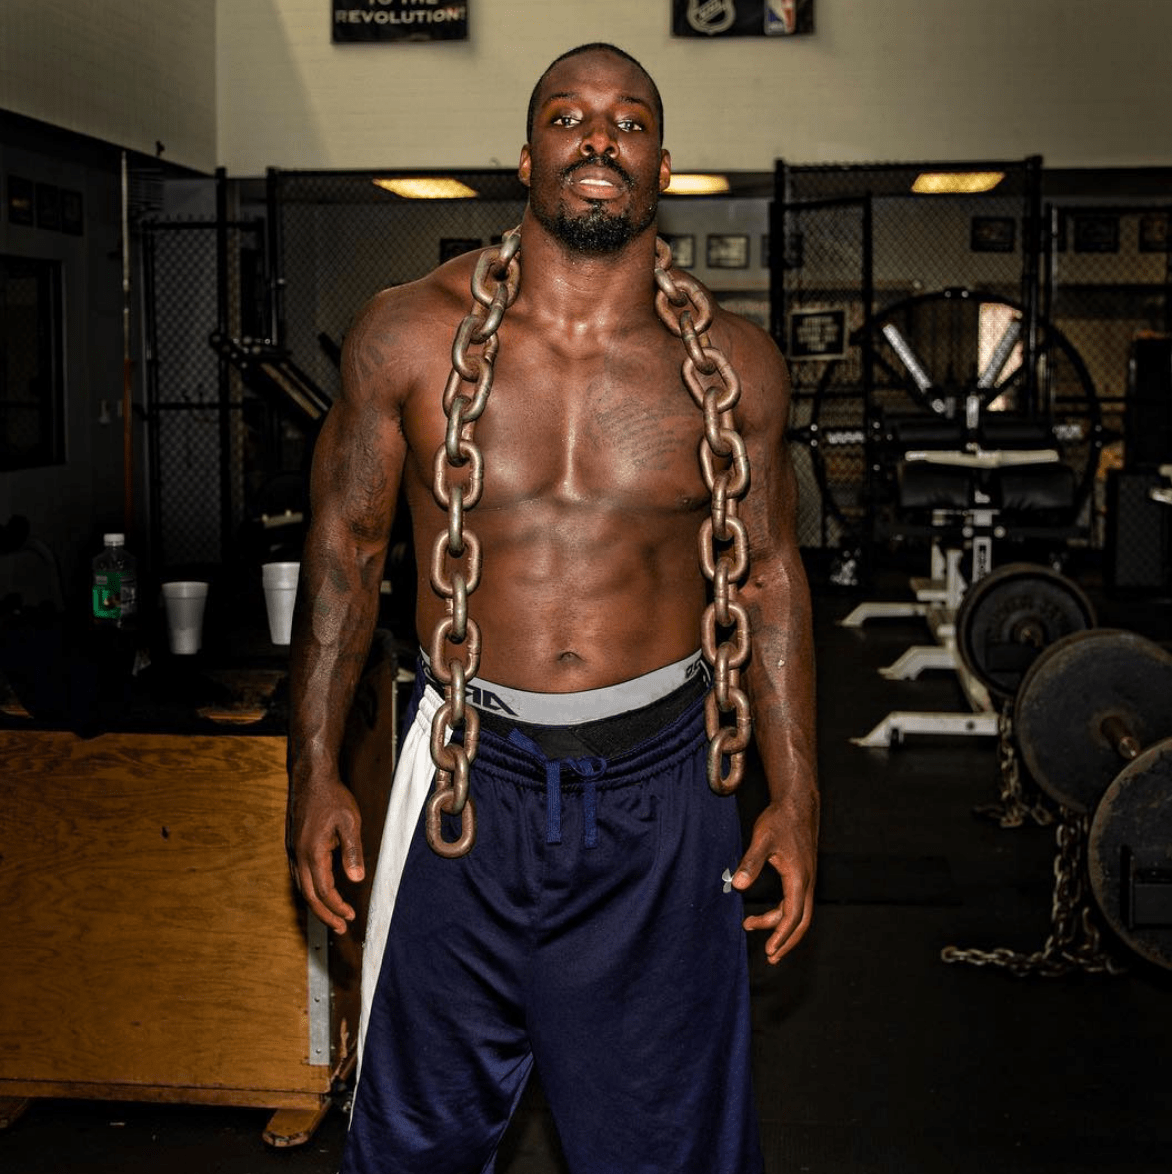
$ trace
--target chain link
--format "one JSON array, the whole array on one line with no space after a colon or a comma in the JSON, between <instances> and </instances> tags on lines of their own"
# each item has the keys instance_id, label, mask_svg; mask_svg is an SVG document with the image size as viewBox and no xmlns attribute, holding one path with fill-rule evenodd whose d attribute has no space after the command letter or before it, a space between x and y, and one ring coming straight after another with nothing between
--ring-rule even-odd
<instances>
[{"instance_id":1,"label":"chain link","mask_svg":"<svg viewBox=\"0 0 1172 1174\"><path fill-rule=\"evenodd\" d=\"M1006 969L1018 976L1059 977L1074 970L1115 975L1125 973L1125 967L1101 947L1101 935L1086 895L1086 846L1091 818L1061 806L1056 830L1057 852L1054 863L1054 883L1051 911L1051 930L1042 949L1028 954L1002 948L992 950L944 948L940 955L945 962L963 962L978 966L990 965Z\"/></svg>"},{"instance_id":2,"label":"chain link","mask_svg":"<svg viewBox=\"0 0 1172 1174\"><path fill-rule=\"evenodd\" d=\"M739 502L749 487L749 465L744 441L736 428L733 411L740 398L741 382L727 357L706 335L714 314L707 292L689 275L673 270L670 246L658 239L656 251L656 309L663 323L684 342L683 379L704 416L704 434L699 453L702 473L711 497L711 516L702 523L699 539L700 563L705 576L713 586L713 598L702 616L701 649L713 672L713 685L706 702L706 728L709 739L707 770L710 787L720 795L732 794L743 777L745 752L751 739L752 727L748 696L740 686L740 672L750 657L750 626L747 611L737 600L737 585L748 571L748 532L738 514ZM732 716L732 724L724 724L722 716Z\"/></svg>"},{"instance_id":3,"label":"chain link","mask_svg":"<svg viewBox=\"0 0 1172 1174\"><path fill-rule=\"evenodd\" d=\"M447 421L445 440L434 455L433 494L439 506L447 512L447 524L433 544L430 572L431 588L446 601L446 614L436 625L429 650L432 676L444 687L445 698L432 719L430 749L436 771L433 791L426 804L426 833L429 846L441 856L453 858L467 854L476 839L475 806L469 794L470 768L478 747L479 714L466 700L466 685L477 674L481 650L480 628L468 613L468 598L479 585L482 568L481 544L475 533L465 525L465 513L477 504L483 493L483 456L474 439L474 425L485 409L492 387L499 340L497 333L505 311L516 298L520 284L519 229L506 232L498 249L482 252L470 283L474 304L457 329L452 348L452 370L444 390L443 406ZM442 814L460 817L460 835L448 842L442 834ZM451 740L452 733L462 727L462 743Z\"/></svg>"},{"instance_id":4,"label":"chain link","mask_svg":"<svg viewBox=\"0 0 1172 1174\"><path fill-rule=\"evenodd\" d=\"M483 456L474 439L474 424L483 412L491 392L499 340L497 329L520 288L519 228L504 234L500 248L482 253L471 281L474 305L457 329L452 350L452 367L442 399L447 423L445 440L434 457L433 495L449 519L433 544L430 577L432 589L446 601L446 613L435 628L429 650L431 671L446 696L432 720L430 748L437 775L426 808L427 843L441 856L455 858L469 852L475 840L475 805L469 793L470 768L478 746L479 720L475 707L466 703L466 683L477 675L481 648L480 628L468 613L468 598L479 584L482 567L481 545L463 516L478 503L483 491ZM737 508L750 483L747 452L732 415L740 396L740 381L727 357L706 335L714 313L707 292L688 275L673 272L669 245L656 240L656 309L664 324L684 343L683 379L704 415L704 435L699 454L703 478L711 496L711 515L702 523L699 540L701 570L713 586L713 599L701 618L701 649L713 672L713 685L706 702L709 783L716 793L728 795L740 784L752 729L748 696L740 686L740 672L750 657L750 619L737 598L737 585L748 571L748 534ZM443 813L460 817L460 835L452 842L442 836ZM450 740L454 730L463 727L462 745ZM459 482L451 481L453 471L462 471ZM476 385L473 395L466 394L466 384Z\"/></svg>"},{"instance_id":5,"label":"chain link","mask_svg":"<svg viewBox=\"0 0 1172 1174\"><path fill-rule=\"evenodd\" d=\"M1039 792L1032 803L1028 801L1016 744L1013 720L1013 700L1009 699L1003 704L998 716L998 759L1001 784L1000 791L1000 803L974 807L974 814L995 820L1003 828L1018 828L1028 818L1040 826L1051 826L1055 821L1055 814Z\"/></svg>"}]
</instances>

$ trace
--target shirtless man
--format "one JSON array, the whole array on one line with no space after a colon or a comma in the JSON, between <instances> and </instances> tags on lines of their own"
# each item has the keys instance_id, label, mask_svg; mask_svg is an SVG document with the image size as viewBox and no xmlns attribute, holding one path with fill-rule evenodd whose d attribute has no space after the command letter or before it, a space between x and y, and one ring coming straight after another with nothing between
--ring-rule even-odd
<instances>
[{"instance_id":1,"label":"shirtless man","mask_svg":"<svg viewBox=\"0 0 1172 1174\"><path fill-rule=\"evenodd\" d=\"M745 320L718 310L708 333L743 381L735 420L747 446L752 483L740 507L752 559L738 597L752 620L752 657L743 674L771 798L742 854L735 803L708 786L698 632L707 597L696 541L710 506L697 455L704 419L680 376L684 347L656 315L654 273L657 197L671 179L659 92L640 64L613 46L589 45L559 57L536 84L518 173L531 192L521 226L520 293L504 315L490 401L475 430L484 455L484 496L467 517L484 549L482 581L468 603L484 637L474 700L493 696L470 777L478 837L468 855L446 860L426 846L420 812L432 776L427 721L443 697L421 666L388 813L365 942L360 1068L343 1170L468 1174L492 1169L497 1145L535 1062L573 1172L662 1171L666 1174L752 1174L762 1169L750 1075L746 930L767 930L766 955L775 964L802 936L811 920L817 832L812 647L808 593L794 534L795 487L784 444L789 379L770 338ZM461 256L420 281L377 294L346 338L342 393L331 409L314 454L312 506L292 648L289 849L295 879L313 912L339 934L355 914L334 885L334 854L351 882L364 878L358 808L337 773L343 725L373 632L387 538L401 482L410 505L420 575L416 626L424 649L446 606L428 582L433 539L448 523L432 496L433 459L446 434L442 402L454 331L468 311L474 256ZM740 895L769 864L780 875L784 899L776 909L743 919Z\"/></svg>"}]
</instances>

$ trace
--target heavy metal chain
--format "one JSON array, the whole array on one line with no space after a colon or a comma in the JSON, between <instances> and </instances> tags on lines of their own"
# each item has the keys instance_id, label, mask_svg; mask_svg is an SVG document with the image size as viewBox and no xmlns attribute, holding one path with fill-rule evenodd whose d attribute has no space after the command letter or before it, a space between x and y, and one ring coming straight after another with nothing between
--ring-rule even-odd
<instances>
[{"instance_id":1,"label":"heavy metal chain","mask_svg":"<svg viewBox=\"0 0 1172 1174\"><path fill-rule=\"evenodd\" d=\"M713 672L713 687L706 700L706 728L709 739L707 774L710 787L720 795L731 794L741 782L745 755L752 733L749 699L740 686L740 672L750 657L750 635L747 611L737 600L737 585L748 571L748 539L745 525L738 515L739 502L749 487L749 467L745 444L735 425L733 410L740 398L740 380L724 353L706 335L713 318L711 302L703 288L687 274L671 271L672 254L666 242L657 240L655 276L657 286L656 309L668 329L683 340L686 353L682 367L685 383L704 415L704 435L699 451L702 473L711 497L711 516L702 523L698 546L702 571L713 587L713 599L702 616L701 649ZM732 716L733 724L724 724L722 717ZM718 643L718 628L726 634Z\"/></svg>"},{"instance_id":2,"label":"heavy metal chain","mask_svg":"<svg viewBox=\"0 0 1172 1174\"><path fill-rule=\"evenodd\" d=\"M474 426L484 410L492 388L499 339L497 332L505 312L515 299L520 286L519 230L506 232L498 249L482 252L471 281L473 307L457 329L452 348L452 367L442 399L447 422L445 441L434 455L433 495L440 507L448 512L448 526L435 537L429 579L435 592L446 600L446 613L434 630L429 651L432 676L444 687L445 699L432 718L430 749L436 772L433 791L426 805L426 833L429 846L442 857L454 858L468 853L476 835L474 802L469 797L470 766L478 747L479 717L476 708L466 703L466 684L477 675L481 649L480 627L468 614L468 598L480 583L482 560L480 541L464 521L465 511L475 507L483 492L483 456L474 439ZM460 818L460 834L453 842L443 839L442 813ZM463 744L448 740L454 729L463 727Z\"/></svg>"},{"instance_id":3,"label":"heavy metal chain","mask_svg":"<svg viewBox=\"0 0 1172 1174\"><path fill-rule=\"evenodd\" d=\"M446 614L435 627L429 651L432 674L444 688L445 699L432 718L430 750L437 776L425 813L428 844L441 856L455 858L469 852L475 840L475 806L469 794L470 767L478 746L479 718L474 706L466 704L466 685L477 673L481 649L480 628L468 614L468 597L479 583L483 556L477 536L464 524L464 513L478 503L483 489L483 456L474 439L474 424L483 412L492 388L500 322L520 290L519 229L505 233L499 249L482 253L472 279L474 305L457 330L452 350L453 368L444 391L447 437L435 454L433 495L449 520L432 545L431 586L446 602ZM711 495L711 514L700 527L700 563L713 588L713 601L702 616L701 649L713 672L713 688L706 701L709 783L718 794L731 794L741 782L752 727L748 700L739 679L750 653L749 616L737 599L737 586L748 570L748 536L737 508L750 483L746 446L735 425L733 410L740 397L740 381L726 356L705 334L713 319L711 302L702 287L687 275L671 272L671 248L657 240L655 271L657 312L669 329L684 342L683 378L704 415L705 434L699 453L703 477ZM460 835L454 841L443 839L442 813L460 817ZM463 727L463 745L448 741L457 727ZM451 483L451 472L468 467L459 484ZM465 560L464 570L451 567L455 560ZM464 384L475 385L474 394L465 394ZM732 715L732 724L722 723L722 715ZM718 643L718 628L727 634Z\"/></svg>"},{"instance_id":4,"label":"heavy metal chain","mask_svg":"<svg viewBox=\"0 0 1172 1174\"><path fill-rule=\"evenodd\" d=\"M1074 970L1115 975L1123 973L1125 968L1101 947L1101 936L1086 896L1086 847L1090 818L1062 806L1056 830L1057 852L1054 863L1054 884L1051 913L1051 930L1042 949L1028 954L1002 948L992 950L945 948L940 955L945 962L964 962L979 966L990 965L1007 969L1018 976L1058 977Z\"/></svg>"},{"instance_id":5,"label":"heavy metal chain","mask_svg":"<svg viewBox=\"0 0 1172 1174\"><path fill-rule=\"evenodd\" d=\"M1014 733L1013 718L1013 699L1005 702L998 716L998 759L1001 783L1000 792L1000 803L981 806L974 809L975 814L996 820L1004 828L1019 828L1027 817L1040 827L1054 824L1055 816L1039 794L1032 804L1027 799Z\"/></svg>"}]
</instances>

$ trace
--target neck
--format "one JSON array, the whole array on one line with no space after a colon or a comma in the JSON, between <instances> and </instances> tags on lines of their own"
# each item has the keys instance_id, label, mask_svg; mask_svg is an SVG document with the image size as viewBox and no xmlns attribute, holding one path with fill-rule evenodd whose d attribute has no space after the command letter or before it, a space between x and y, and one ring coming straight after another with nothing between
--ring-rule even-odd
<instances>
[{"instance_id":1,"label":"neck","mask_svg":"<svg viewBox=\"0 0 1172 1174\"><path fill-rule=\"evenodd\" d=\"M526 208L521 227L521 254L522 278L520 295L527 303L530 312L539 307L541 313L558 319L568 326L590 319L593 323L638 312L653 312L656 228L654 222L649 228L615 252L599 255L574 251L549 233Z\"/></svg>"}]
</instances>

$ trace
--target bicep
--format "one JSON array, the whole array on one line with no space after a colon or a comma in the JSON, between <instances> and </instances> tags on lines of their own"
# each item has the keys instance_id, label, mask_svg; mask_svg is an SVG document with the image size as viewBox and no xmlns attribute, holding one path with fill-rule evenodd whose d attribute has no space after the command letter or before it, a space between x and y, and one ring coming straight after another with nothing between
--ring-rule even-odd
<instances>
[{"instance_id":1,"label":"bicep","mask_svg":"<svg viewBox=\"0 0 1172 1174\"><path fill-rule=\"evenodd\" d=\"M381 548L385 544L393 517L407 448L401 425L401 398L395 385L396 371L394 355L381 329L368 312L347 338L343 359L343 381L341 393L329 411L316 444L311 477L311 502L315 526L329 528L339 540L348 538L361 547Z\"/></svg>"},{"instance_id":2,"label":"bicep","mask_svg":"<svg viewBox=\"0 0 1172 1174\"><path fill-rule=\"evenodd\" d=\"M746 359L742 376L742 395L741 424L750 466L750 484L741 511L749 535L751 556L764 560L796 554L797 483L785 436L788 421L790 386L784 360L770 339L760 331L745 349Z\"/></svg>"}]
</instances>

